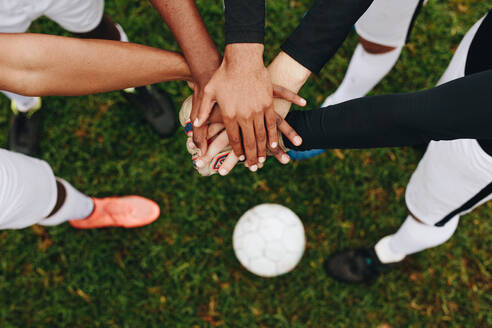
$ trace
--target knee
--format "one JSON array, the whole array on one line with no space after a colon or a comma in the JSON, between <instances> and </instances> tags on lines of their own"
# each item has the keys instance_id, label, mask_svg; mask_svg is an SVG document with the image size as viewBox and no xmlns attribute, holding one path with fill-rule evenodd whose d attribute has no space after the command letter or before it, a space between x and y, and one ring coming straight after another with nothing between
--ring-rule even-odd
<instances>
[{"instance_id":1,"label":"knee","mask_svg":"<svg viewBox=\"0 0 492 328\"><path fill-rule=\"evenodd\" d=\"M362 46L368 53L375 54L384 54L396 49L395 47L388 46L376 43L366 40L363 38L359 36L359 41Z\"/></svg>"}]
</instances>

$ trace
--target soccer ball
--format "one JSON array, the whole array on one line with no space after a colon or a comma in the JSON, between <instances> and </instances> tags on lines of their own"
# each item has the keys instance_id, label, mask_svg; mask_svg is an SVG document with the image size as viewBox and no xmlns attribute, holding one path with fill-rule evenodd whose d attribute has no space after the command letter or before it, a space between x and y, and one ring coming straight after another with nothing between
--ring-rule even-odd
<instances>
[{"instance_id":1,"label":"soccer ball","mask_svg":"<svg viewBox=\"0 0 492 328\"><path fill-rule=\"evenodd\" d=\"M305 236L303 224L296 214L286 207L276 204L261 204L245 212L236 225L233 234L233 246L236 256L241 264L248 270L257 275L264 277L272 277L287 273L295 267L302 257L305 247Z\"/></svg>"}]
</instances>

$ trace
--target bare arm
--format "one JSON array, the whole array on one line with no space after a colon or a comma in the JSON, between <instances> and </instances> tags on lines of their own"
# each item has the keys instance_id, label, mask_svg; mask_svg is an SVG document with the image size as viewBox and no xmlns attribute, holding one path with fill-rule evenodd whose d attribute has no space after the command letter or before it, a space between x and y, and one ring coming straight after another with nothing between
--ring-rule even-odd
<instances>
[{"instance_id":1,"label":"bare arm","mask_svg":"<svg viewBox=\"0 0 492 328\"><path fill-rule=\"evenodd\" d=\"M36 34L0 34L0 43L3 49L0 53L0 89L31 96L60 95L81 95L108 91L172 80L191 80L190 71L184 59L180 54L136 44L99 40L84 40L55 36ZM15 49L15 52L9 52L8 49Z\"/></svg>"},{"instance_id":2,"label":"bare arm","mask_svg":"<svg viewBox=\"0 0 492 328\"><path fill-rule=\"evenodd\" d=\"M163 19L170 28L179 44L190 67L194 82L193 107L191 115L192 122L196 119L204 94L204 88L220 65L221 57L207 30L194 1L195 0L150 0ZM207 147L207 127L203 126L194 128L194 140L205 152Z\"/></svg>"},{"instance_id":3,"label":"bare arm","mask_svg":"<svg viewBox=\"0 0 492 328\"><path fill-rule=\"evenodd\" d=\"M151 2L169 27L179 44L190 67L193 78L196 83L204 84L208 81L219 66L221 60L220 55L207 30L193 0L151 0Z\"/></svg>"}]
</instances>

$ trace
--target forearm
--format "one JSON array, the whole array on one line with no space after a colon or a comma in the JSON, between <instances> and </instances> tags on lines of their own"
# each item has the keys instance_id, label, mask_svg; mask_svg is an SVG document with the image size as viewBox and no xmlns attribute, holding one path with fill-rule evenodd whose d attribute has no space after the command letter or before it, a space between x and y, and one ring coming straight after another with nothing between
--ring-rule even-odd
<instances>
[{"instance_id":1,"label":"forearm","mask_svg":"<svg viewBox=\"0 0 492 328\"><path fill-rule=\"evenodd\" d=\"M169 27L177 40L190 67L193 79L199 83L204 84L208 81L220 65L221 60L220 55L205 26L194 1L192 0L151 0L151 2Z\"/></svg>"},{"instance_id":2,"label":"forearm","mask_svg":"<svg viewBox=\"0 0 492 328\"><path fill-rule=\"evenodd\" d=\"M355 23L363 14L367 9L373 0L316 0L314 4L307 13L297 28L281 47L283 51L314 73L318 73L326 62L332 57L340 46Z\"/></svg>"},{"instance_id":3,"label":"forearm","mask_svg":"<svg viewBox=\"0 0 492 328\"><path fill-rule=\"evenodd\" d=\"M284 52L280 52L269 66L268 69L270 73L272 81L272 84L284 87L297 94L301 88L310 76L311 72ZM289 111L291 106L291 103L283 99L275 98L274 103L275 110L281 117L285 118Z\"/></svg>"},{"instance_id":4,"label":"forearm","mask_svg":"<svg viewBox=\"0 0 492 328\"><path fill-rule=\"evenodd\" d=\"M1 34L0 41L3 50L0 54L0 89L27 95L39 96L50 95L80 95L115 90L173 80L187 80L191 79L190 71L184 59L180 54L135 44L100 40L84 40L54 36L35 34ZM10 52L6 49L16 49Z\"/></svg>"},{"instance_id":5,"label":"forearm","mask_svg":"<svg viewBox=\"0 0 492 328\"><path fill-rule=\"evenodd\" d=\"M492 99L490 95L492 76L491 70L452 81L439 87L415 93L388 95L360 98L325 108L308 111L297 111L289 113L286 121L303 137L303 144L299 147L295 147L284 137L287 147L301 150L317 148L365 148L415 145L435 140L448 140L466 138L492 140Z\"/></svg>"}]
</instances>

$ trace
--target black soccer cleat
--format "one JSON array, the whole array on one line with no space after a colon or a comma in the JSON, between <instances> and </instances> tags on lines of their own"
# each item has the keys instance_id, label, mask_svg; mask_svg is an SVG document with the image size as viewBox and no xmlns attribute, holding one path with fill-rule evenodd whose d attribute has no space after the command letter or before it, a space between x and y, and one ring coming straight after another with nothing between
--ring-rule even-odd
<instances>
[{"instance_id":1,"label":"black soccer cleat","mask_svg":"<svg viewBox=\"0 0 492 328\"><path fill-rule=\"evenodd\" d=\"M172 136L175 132L178 126L177 121L177 115L171 99L168 94L160 90L156 87L152 85L142 87L138 87L131 91L124 90L123 94L132 104L139 108L146 120L160 137L164 138Z\"/></svg>"},{"instance_id":2,"label":"black soccer cleat","mask_svg":"<svg viewBox=\"0 0 492 328\"><path fill-rule=\"evenodd\" d=\"M10 150L32 156L34 156L39 153L40 147L41 121L42 116L40 110L34 110L36 111L26 113L18 112L12 115L10 123L8 138L8 146Z\"/></svg>"},{"instance_id":3,"label":"black soccer cleat","mask_svg":"<svg viewBox=\"0 0 492 328\"><path fill-rule=\"evenodd\" d=\"M381 272L385 265L379 260L373 248L361 248L361 249L341 251L330 256L324 263L324 267L328 275L342 282L355 283L370 283L374 282Z\"/></svg>"}]
</instances>

